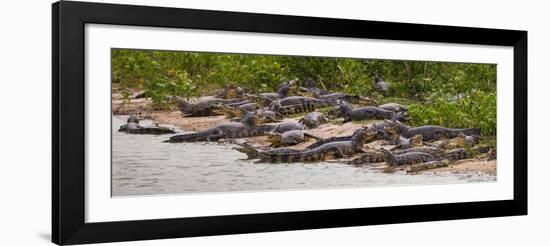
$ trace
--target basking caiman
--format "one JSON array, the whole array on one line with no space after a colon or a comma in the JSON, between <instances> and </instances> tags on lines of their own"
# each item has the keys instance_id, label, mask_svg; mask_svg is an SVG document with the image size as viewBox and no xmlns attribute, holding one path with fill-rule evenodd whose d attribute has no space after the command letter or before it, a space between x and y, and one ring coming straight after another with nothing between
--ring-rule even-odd
<instances>
[{"instance_id":1,"label":"basking caiman","mask_svg":"<svg viewBox=\"0 0 550 246\"><path fill-rule=\"evenodd\" d=\"M202 98L199 102L195 103L191 103L180 97L174 97L174 99L178 101L178 107L181 112L186 116L198 117L207 116L218 115L220 114L215 112L219 109L219 105L223 105L228 104L241 102L245 100L241 98L231 99L204 98Z\"/></svg>"},{"instance_id":2,"label":"basking caiman","mask_svg":"<svg viewBox=\"0 0 550 246\"><path fill-rule=\"evenodd\" d=\"M271 131L274 133L282 133L293 130L306 130L305 126L298 122L293 120L288 120L290 121L285 121L275 125L269 125L273 128L272 129Z\"/></svg>"},{"instance_id":3,"label":"basking caiman","mask_svg":"<svg viewBox=\"0 0 550 246\"><path fill-rule=\"evenodd\" d=\"M392 148L392 150L397 149L403 150L417 147L422 147L423 145L423 140L422 135L418 134L410 138L405 138L401 136L399 136L398 145L394 148Z\"/></svg>"},{"instance_id":4,"label":"basking caiman","mask_svg":"<svg viewBox=\"0 0 550 246\"><path fill-rule=\"evenodd\" d=\"M355 131L351 140L349 141L341 141L328 143L313 149L298 151L287 151L282 153L277 149L263 151L252 148L249 147L247 151L240 151L254 157L259 159L259 162L279 163L302 162L314 162L328 159L341 158L351 155L364 152L363 147L364 142L376 137L376 130L373 128L362 128Z\"/></svg>"},{"instance_id":5,"label":"basking caiman","mask_svg":"<svg viewBox=\"0 0 550 246\"><path fill-rule=\"evenodd\" d=\"M256 110L256 115L261 123L279 122L282 121L284 119L282 115L280 113L267 109L261 109L257 111Z\"/></svg>"},{"instance_id":6,"label":"basking caiman","mask_svg":"<svg viewBox=\"0 0 550 246\"><path fill-rule=\"evenodd\" d=\"M257 103L253 102L249 102L249 103L242 104L238 106L236 106L220 105L218 109L213 109L212 111L216 113L225 115L228 118L237 118L241 117L246 114L255 112L258 108L259 107Z\"/></svg>"},{"instance_id":7,"label":"basking caiman","mask_svg":"<svg viewBox=\"0 0 550 246\"><path fill-rule=\"evenodd\" d=\"M246 143L234 143L239 146L237 147L232 148L238 151L247 155L247 159L256 159L260 158L258 156L259 152L257 149L245 142ZM277 148L269 150L272 153L282 154L293 153L297 153L302 152L302 150L287 148Z\"/></svg>"},{"instance_id":8,"label":"basking caiman","mask_svg":"<svg viewBox=\"0 0 550 246\"><path fill-rule=\"evenodd\" d=\"M324 124L328 122L327 116L326 118L323 113L315 111L308 114L298 121L301 123L305 125L309 128L311 129L316 128L322 124Z\"/></svg>"},{"instance_id":9,"label":"basking caiman","mask_svg":"<svg viewBox=\"0 0 550 246\"><path fill-rule=\"evenodd\" d=\"M328 91L318 88L315 82L312 78L305 78L304 81L305 91L307 91L313 95L314 97L318 97L329 93Z\"/></svg>"},{"instance_id":10,"label":"basking caiman","mask_svg":"<svg viewBox=\"0 0 550 246\"><path fill-rule=\"evenodd\" d=\"M177 135L164 142L187 142L210 141L216 141L220 139L241 138L258 136L265 135L274 128L270 125L256 125L258 120L255 115L247 115L239 122L232 122L224 123L200 132L194 133Z\"/></svg>"},{"instance_id":11,"label":"basking caiman","mask_svg":"<svg viewBox=\"0 0 550 246\"><path fill-rule=\"evenodd\" d=\"M388 150L384 149L380 150L385 153L386 157L386 162L391 165L395 166L411 164L416 164L435 160L436 158L432 155L427 153L419 152L409 152L397 155L394 154Z\"/></svg>"},{"instance_id":12,"label":"basking caiman","mask_svg":"<svg viewBox=\"0 0 550 246\"><path fill-rule=\"evenodd\" d=\"M127 119L127 123L121 126L120 127L118 131L121 132L125 132L131 134L151 134L155 135L166 134L175 133L175 131L171 129L164 127L146 127L139 125L139 121L138 117L132 116L131 116Z\"/></svg>"},{"instance_id":13,"label":"basking caiman","mask_svg":"<svg viewBox=\"0 0 550 246\"><path fill-rule=\"evenodd\" d=\"M303 130L292 130L281 133L269 133L268 135L268 139L271 143L270 147L277 148L283 146L289 146L298 144L303 142L306 141L311 138L315 139L319 139L320 138L311 134L310 134Z\"/></svg>"},{"instance_id":14,"label":"basking caiman","mask_svg":"<svg viewBox=\"0 0 550 246\"><path fill-rule=\"evenodd\" d=\"M387 110L376 107L369 106L356 108L355 109L349 104L344 102L339 105L344 118L343 124L350 121L358 121L372 119L389 119L404 120L408 120L408 115Z\"/></svg>"},{"instance_id":15,"label":"basking caiman","mask_svg":"<svg viewBox=\"0 0 550 246\"><path fill-rule=\"evenodd\" d=\"M392 144L398 144L398 142L394 142L393 138L395 136L399 137L399 130L404 125L397 121L389 121L385 120L385 121L376 123L371 126L377 131L377 136L374 140L385 140ZM330 142L341 141L346 141L350 140L353 136L340 136L336 137L332 137L323 139L316 142L306 147L306 149L312 149L318 147L322 145Z\"/></svg>"},{"instance_id":16,"label":"basking caiman","mask_svg":"<svg viewBox=\"0 0 550 246\"><path fill-rule=\"evenodd\" d=\"M375 106L379 104L376 100L366 97L357 95L347 94L349 93L334 92L336 93L332 93L324 95L317 96L316 98L321 99L330 99L344 101L348 103L350 103L369 106Z\"/></svg>"},{"instance_id":17,"label":"basking caiman","mask_svg":"<svg viewBox=\"0 0 550 246\"><path fill-rule=\"evenodd\" d=\"M374 79L375 84L378 91L379 91L384 95L388 95L389 89L389 85L384 81L383 77L377 74Z\"/></svg>"},{"instance_id":18,"label":"basking caiman","mask_svg":"<svg viewBox=\"0 0 550 246\"><path fill-rule=\"evenodd\" d=\"M361 153L357 156L349 160L343 162L347 164L352 164L356 165L363 164L375 163L384 162L386 161L386 156L383 152L377 151L372 151L368 150L370 151L365 151L365 153Z\"/></svg>"},{"instance_id":19,"label":"basking caiman","mask_svg":"<svg viewBox=\"0 0 550 246\"><path fill-rule=\"evenodd\" d=\"M215 96L218 98L229 99L242 98L245 92L244 89L238 86L233 83L231 83L224 87L224 88L222 92Z\"/></svg>"},{"instance_id":20,"label":"basking caiman","mask_svg":"<svg viewBox=\"0 0 550 246\"><path fill-rule=\"evenodd\" d=\"M286 83L284 83L280 84L276 93L263 93L257 94L260 96L268 99L271 101L279 99L285 98L288 96L290 89L290 82Z\"/></svg>"},{"instance_id":21,"label":"basking caiman","mask_svg":"<svg viewBox=\"0 0 550 246\"><path fill-rule=\"evenodd\" d=\"M451 139L441 140L437 141L432 144L432 146L444 149L449 149L462 148L474 146L475 144L479 143L480 137L479 135L466 136L463 132L459 133L457 137Z\"/></svg>"},{"instance_id":22,"label":"basking caiman","mask_svg":"<svg viewBox=\"0 0 550 246\"><path fill-rule=\"evenodd\" d=\"M461 133L467 136L476 135L480 135L480 128L455 129L451 128L447 128L440 126L435 126L429 125L427 126L422 126L409 128L401 134L408 138L413 136L419 134L423 136L424 141L440 140L440 139L457 137Z\"/></svg>"},{"instance_id":23,"label":"basking caiman","mask_svg":"<svg viewBox=\"0 0 550 246\"><path fill-rule=\"evenodd\" d=\"M417 152L429 154L433 156L434 158L438 159L442 159L447 157L447 155L445 151L441 149L433 147L427 147L423 146L425 147L417 147L401 150L396 150L391 152L395 155L400 155L408 153L412 153Z\"/></svg>"},{"instance_id":24,"label":"basking caiman","mask_svg":"<svg viewBox=\"0 0 550 246\"><path fill-rule=\"evenodd\" d=\"M299 104L293 105L281 106L280 102L277 100L278 101L274 101L269 105L269 109L282 115L286 115L297 114L315 111L316 108L314 104L312 103Z\"/></svg>"},{"instance_id":25,"label":"basking caiman","mask_svg":"<svg viewBox=\"0 0 550 246\"><path fill-rule=\"evenodd\" d=\"M447 158L454 160L468 159L473 158L480 154L489 152L492 148L488 146L478 146L480 147L466 148L460 148L448 151L446 153Z\"/></svg>"},{"instance_id":26,"label":"basking caiman","mask_svg":"<svg viewBox=\"0 0 550 246\"><path fill-rule=\"evenodd\" d=\"M408 112L408 107L397 103L387 103L385 104L376 106L379 108L396 112Z\"/></svg>"},{"instance_id":27,"label":"basking caiman","mask_svg":"<svg viewBox=\"0 0 550 246\"><path fill-rule=\"evenodd\" d=\"M334 99L320 99L307 97L299 96L291 96L279 100L279 102L281 106L297 105L305 105L309 104L313 105L317 108L319 108L338 105L339 101L340 100Z\"/></svg>"}]
</instances>

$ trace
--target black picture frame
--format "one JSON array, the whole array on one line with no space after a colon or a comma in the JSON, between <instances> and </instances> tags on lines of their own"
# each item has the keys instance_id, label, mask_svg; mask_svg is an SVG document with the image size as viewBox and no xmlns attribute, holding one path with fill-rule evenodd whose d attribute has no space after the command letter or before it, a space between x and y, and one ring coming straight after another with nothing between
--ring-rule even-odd
<instances>
[{"instance_id":1,"label":"black picture frame","mask_svg":"<svg viewBox=\"0 0 550 246\"><path fill-rule=\"evenodd\" d=\"M356 20L230 12L172 8L62 1L52 4L52 106L52 242L59 244L77 244L231 234L385 224L523 215L527 215L527 31L521 31ZM506 200L364 208L235 215L93 223L85 223L85 150L84 53L85 23L233 31L378 39L506 46L513 47L514 97L514 183L513 200Z\"/></svg>"}]
</instances>

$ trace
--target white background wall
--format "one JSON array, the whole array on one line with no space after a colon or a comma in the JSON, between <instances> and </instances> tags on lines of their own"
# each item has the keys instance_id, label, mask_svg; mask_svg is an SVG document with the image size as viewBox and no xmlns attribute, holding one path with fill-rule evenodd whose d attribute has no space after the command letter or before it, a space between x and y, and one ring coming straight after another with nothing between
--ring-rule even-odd
<instances>
[{"instance_id":1,"label":"white background wall","mask_svg":"<svg viewBox=\"0 0 550 246\"><path fill-rule=\"evenodd\" d=\"M411 245L479 245L510 244L547 245L550 241L547 235L550 216L550 177L550 165L545 155L550 144L543 139L550 137L544 128L548 126L546 117L549 95L547 60L550 56L550 32L546 23L550 20L544 1L475 1L471 0L453 1L406 0L352 1L347 0L331 1L299 1L295 0L255 1L235 0L151 1L131 0L138 3L208 9L362 19L529 30L529 215L521 217L496 218L438 222L285 232L119 243L114 245L277 245L293 244L334 245L343 243L349 245L381 244L388 245L402 244ZM0 10L0 83L2 87L0 98L1 115L0 188L2 196L0 204L0 245L47 245L50 240L50 191L51 87L51 21L50 0L22 0L18 1L4 1Z\"/></svg>"}]
</instances>

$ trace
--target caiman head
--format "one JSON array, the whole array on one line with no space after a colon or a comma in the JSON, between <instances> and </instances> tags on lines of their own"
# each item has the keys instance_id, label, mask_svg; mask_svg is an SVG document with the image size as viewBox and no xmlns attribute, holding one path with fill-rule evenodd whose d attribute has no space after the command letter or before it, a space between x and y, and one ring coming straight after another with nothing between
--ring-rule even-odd
<instances>
[{"instance_id":1,"label":"caiman head","mask_svg":"<svg viewBox=\"0 0 550 246\"><path fill-rule=\"evenodd\" d=\"M359 146L356 146L360 148L362 149L364 143L371 140L375 139L378 133L375 127L362 127L353 133L351 141Z\"/></svg>"},{"instance_id":2,"label":"caiman head","mask_svg":"<svg viewBox=\"0 0 550 246\"><path fill-rule=\"evenodd\" d=\"M278 147L282 146L282 135L278 133L269 133L268 132L267 139L271 144L270 146L275 148Z\"/></svg>"},{"instance_id":3,"label":"caiman head","mask_svg":"<svg viewBox=\"0 0 550 246\"><path fill-rule=\"evenodd\" d=\"M344 121L341 123L345 123L351 121L350 113L353 109L353 107L348 103L344 101L340 101L339 106L339 108L343 117L344 117Z\"/></svg>"},{"instance_id":4,"label":"caiman head","mask_svg":"<svg viewBox=\"0 0 550 246\"><path fill-rule=\"evenodd\" d=\"M398 134L401 134L407 131L409 127L401 122L395 119L391 119L393 120L384 120L384 131L388 131L386 129L387 126L389 131L394 132Z\"/></svg>"},{"instance_id":5,"label":"caiman head","mask_svg":"<svg viewBox=\"0 0 550 246\"><path fill-rule=\"evenodd\" d=\"M178 108L182 113L187 114L191 114L193 111L193 104L190 103L183 100L180 100L178 103Z\"/></svg>"},{"instance_id":6,"label":"caiman head","mask_svg":"<svg viewBox=\"0 0 550 246\"><path fill-rule=\"evenodd\" d=\"M274 112L279 112L279 108L280 110L281 105L279 100L276 100L274 101L269 104L269 110L270 110Z\"/></svg>"},{"instance_id":7,"label":"caiman head","mask_svg":"<svg viewBox=\"0 0 550 246\"><path fill-rule=\"evenodd\" d=\"M237 108L226 106L221 104L219 105L214 106L216 107L212 107L212 112L219 115L223 115L227 118L231 119L232 118L238 118L242 117L242 111Z\"/></svg>"},{"instance_id":8,"label":"caiman head","mask_svg":"<svg viewBox=\"0 0 550 246\"><path fill-rule=\"evenodd\" d=\"M454 140L454 141L459 148L464 148L466 145L466 136L465 134L461 132Z\"/></svg>"},{"instance_id":9,"label":"caiman head","mask_svg":"<svg viewBox=\"0 0 550 246\"><path fill-rule=\"evenodd\" d=\"M259 118L256 116L255 112L253 113L248 113L242 118L240 122L248 126L255 126L259 124Z\"/></svg>"},{"instance_id":10,"label":"caiman head","mask_svg":"<svg viewBox=\"0 0 550 246\"><path fill-rule=\"evenodd\" d=\"M409 141L410 147L421 147L423 144L423 135L419 134L417 134L410 138Z\"/></svg>"},{"instance_id":11,"label":"caiman head","mask_svg":"<svg viewBox=\"0 0 550 246\"><path fill-rule=\"evenodd\" d=\"M277 92L279 94L280 98L284 98L288 96L290 89L290 85L286 83L281 83L283 84L279 85Z\"/></svg>"},{"instance_id":12,"label":"caiman head","mask_svg":"<svg viewBox=\"0 0 550 246\"><path fill-rule=\"evenodd\" d=\"M225 93L224 98L227 99L231 99L238 98L239 96L238 86L237 86L233 83L231 83L225 87Z\"/></svg>"},{"instance_id":13,"label":"caiman head","mask_svg":"<svg viewBox=\"0 0 550 246\"><path fill-rule=\"evenodd\" d=\"M135 123L139 124L139 120L138 116L134 115L131 116L127 119L127 123Z\"/></svg>"},{"instance_id":14,"label":"caiman head","mask_svg":"<svg viewBox=\"0 0 550 246\"><path fill-rule=\"evenodd\" d=\"M340 106L334 106L334 107L330 109L327 113L327 116L332 119L334 119L342 116L342 109L341 111Z\"/></svg>"},{"instance_id":15,"label":"caiman head","mask_svg":"<svg viewBox=\"0 0 550 246\"><path fill-rule=\"evenodd\" d=\"M410 116L407 111L402 111L395 113L392 119L393 120L395 120L405 122L409 122L411 120Z\"/></svg>"},{"instance_id":16,"label":"caiman head","mask_svg":"<svg viewBox=\"0 0 550 246\"><path fill-rule=\"evenodd\" d=\"M399 124L398 124L394 121L385 120L384 123L384 132L388 135L392 136L399 135L400 133L400 129Z\"/></svg>"},{"instance_id":17,"label":"caiman head","mask_svg":"<svg viewBox=\"0 0 550 246\"><path fill-rule=\"evenodd\" d=\"M384 80L382 76L378 74L376 74L374 78L375 85L377 83L384 82Z\"/></svg>"},{"instance_id":18,"label":"caiman head","mask_svg":"<svg viewBox=\"0 0 550 246\"><path fill-rule=\"evenodd\" d=\"M315 88L317 87L316 83L314 79L310 77L308 77L304 79L304 87L309 88Z\"/></svg>"}]
</instances>

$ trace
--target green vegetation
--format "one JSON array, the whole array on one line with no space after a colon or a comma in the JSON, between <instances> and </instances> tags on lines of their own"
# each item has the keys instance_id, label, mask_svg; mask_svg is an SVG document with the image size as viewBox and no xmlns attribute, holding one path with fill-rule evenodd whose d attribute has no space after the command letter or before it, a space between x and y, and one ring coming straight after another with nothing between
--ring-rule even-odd
<instances>
[{"instance_id":1,"label":"green vegetation","mask_svg":"<svg viewBox=\"0 0 550 246\"><path fill-rule=\"evenodd\" d=\"M376 60L337 58L281 56L161 51L112 49L112 82L117 84L127 99L130 90L144 90L147 96L152 98L155 108L166 108L166 95L189 97L210 94L214 90L220 89L230 83L238 84L252 93L275 91L279 83L296 78L300 81L309 77L314 79L320 87L327 90L347 92L371 97L381 102L394 102L409 105L413 125L435 124L450 127L480 127L484 135L496 135L496 66L487 64L469 64L433 62ZM388 97L384 97L376 91L373 78L376 73L384 76L385 81L390 84L390 92Z\"/></svg>"}]
</instances>

